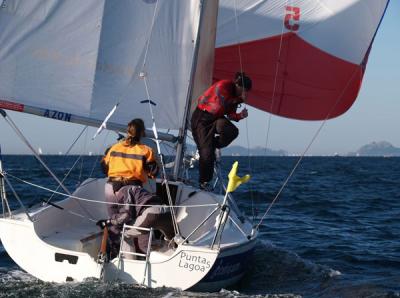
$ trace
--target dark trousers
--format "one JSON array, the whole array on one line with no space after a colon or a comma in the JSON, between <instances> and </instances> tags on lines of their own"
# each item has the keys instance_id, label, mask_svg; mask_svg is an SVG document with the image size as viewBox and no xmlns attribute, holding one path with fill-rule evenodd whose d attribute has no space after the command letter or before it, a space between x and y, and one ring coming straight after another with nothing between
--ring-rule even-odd
<instances>
[{"instance_id":1,"label":"dark trousers","mask_svg":"<svg viewBox=\"0 0 400 298\"><path fill-rule=\"evenodd\" d=\"M200 158L199 161L199 182L202 183L212 180L214 168L215 156L215 148L223 148L227 146L237 137L239 132L235 125L233 125L231 121L224 117L215 119L214 115L196 108L192 116L191 123L192 135L199 151Z\"/></svg>"},{"instance_id":2,"label":"dark trousers","mask_svg":"<svg viewBox=\"0 0 400 298\"><path fill-rule=\"evenodd\" d=\"M137 225L136 222L137 218L143 214L148 208L152 208L154 207L142 206L136 206L109 204L107 206L110 219L115 223L109 229L109 236L111 247L111 255L114 256L118 255L121 239L121 234L124 224ZM161 205L162 203L160 198L152 194L140 186L134 185L127 185L120 188L115 192L115 184L111 183L106 183L105 190L106 201L110 203L149 205ZM174 236L174 232L172 224L172 218L170 213L162 214L158 214L153 212L153 213L146 217L145 221L142 220L138 226L148 228L152 227L159 230L163 231L166 236L170 239ZM148 232L138 236L137 235L133 241L137 252L146 253L149 236Z\"/></svg>"}]
</instances>

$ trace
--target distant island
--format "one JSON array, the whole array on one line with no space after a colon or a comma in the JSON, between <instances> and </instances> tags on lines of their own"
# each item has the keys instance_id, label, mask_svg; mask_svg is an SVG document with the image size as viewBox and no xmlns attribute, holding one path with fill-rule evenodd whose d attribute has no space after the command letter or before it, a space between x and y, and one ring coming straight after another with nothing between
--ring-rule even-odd
<instances>
[{"instance_id":1,"label":"distant island","mask_svg":"<svg viewBox=\"0 0 400 298\"><path fill-rule=\"evenodd\" d=\"M225 156L249 156L247 155L254 156L287 156L289 155L286 151L282 150L275 150L261 147L257 147L251 148L249 149L242 146L234 145L222 149L222 155ZM196 150L196 146L189 144L187 146L187 151L190 152L195 152Z\"/></svg>"},{"instance_id":2,"label":"distant island","mask_svg":"<svg viewBox=\"0 0 400 298\"><path fill-rule=\"evenodd\" d=\"M389 157L396 156L400 156L400 148L398 148L394 146L390 143L385 141L380 141L382 142L373 142L369 144L365 145L360 148L355 152L352 152L348 153L348 156L385 156Z\"/></svg>"},{"instance_id":3,"label":"distant island","mask_svg":"<svg viewBox=\"0 0 400 298\"><path fill-rule=\"evenodd\" d=\"M257 147L248 149L244 147L240 146L230 146L228 147L223 149L222 151L222 155L227 156L248 156L246 155L255 156L287 156L288 154L286 151L282 150L274 150L266 148L261 147Z\"/></svg>"},{"instance_id":4,"label":"distant island","mask_svg":"<svg viewBox=\"0 0 400 298\"><path fill-rule=\"evenodd\" d=\"M400 148L395 147L391 143L384 141L374 142L360 147L357 151L342 155L335 153L330 156L381 156L389 157L400 156ZM225 156L284 156L296 156L291 154L284 150L278 150L266 149L262 147L256 147L248 149L242 146L233 145L226 148L222 149L222 155ZM188 152L195 152L197 148L193 145L188 145Z\"/></svg>"}]
</instances>

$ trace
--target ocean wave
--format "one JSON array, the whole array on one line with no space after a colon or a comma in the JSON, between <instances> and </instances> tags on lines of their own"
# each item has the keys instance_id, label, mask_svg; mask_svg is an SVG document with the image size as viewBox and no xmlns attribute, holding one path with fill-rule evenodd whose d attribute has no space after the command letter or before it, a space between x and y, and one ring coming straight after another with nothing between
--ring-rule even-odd
<instances>
[{"instance_id":1,"label":"ocean wave","mask_svg":"<svg viewBox=\"0 0 400 298\"><path fill-rule=\"evenodd\" d=\"M305 288L318 282L326 281L341 275L340 271L304 259L295 253L281 248L266 240L260 240L255 252L253 259L250 264L251 270L249 270L244 279L240 282L239 291L243 290L245 293L252 294L258 293L259 294L290 292L301 295L307 292Z\"/></svg>"},{"instance_id":2,"label":"ocean wave","mask_svg":"<svg viewBox=\"0 0 400 298\"><path fill-rule=\"evenodd\" d=\"M35 278L31 275L21 270L8 267L0 267L0 280L1 284L19 282L19 281L26 282L36 281L37 279Z\"/></svg>"},{"instance_id":3,"label":"ocean wave","mask_svg":"<svg viewBox=\"0 0 400 298\"><path fill-rule=\"evenodd\" d=\"M277 298L301 298L301 296L296 294L280 294L248 295L235 290L228 290L222 289L221 291L213 293L182 291L178 289L166 288L165 287L152 289L143 287L138 285L134 285L121 282L109 282L105 283L95 279L89 279L84 282L78 282L60 284L43 282L31 277L23 280L19 279L12 279L2 280L0 284L0 297L91 297L158 297L162 298L195 297L205 297L209 298L216 297L232 297L249 298L254 297ZM18 277L25 274L19 271Z\"/></svg>"}]
</instances>

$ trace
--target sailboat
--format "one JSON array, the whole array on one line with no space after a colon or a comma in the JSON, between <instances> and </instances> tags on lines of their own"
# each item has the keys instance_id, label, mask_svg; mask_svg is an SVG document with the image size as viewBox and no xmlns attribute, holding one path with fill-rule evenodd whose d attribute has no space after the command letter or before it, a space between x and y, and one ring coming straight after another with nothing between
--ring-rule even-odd
<instances>
[{"instance_id":1,"label":"sailboat","mask_svg":"<svg viewBox=\"0 0 400 298\"><path fill-rule=\"evenodd\" d=\"M218 194L200 190L181 177L186 170L183 162L190 115L196 105L196 98L215 80L232 77L236 71L245 71L253 80L254 89L249 95L247 104L273 114L293 119L312 120L326 120L340 115L349 109L358 94L372 43L389 1L381 0L299 1L267 0L145 0L125 1L89 0L80 2L57 0L45 1L2 0L0 5L0 102L1 114L59 184L65 199L56 203L39 204L28 208L23 204L23 195L16 192L8 172L1 171L1 188L6 184L21 205L20 209L10 210L5 191L1 191L3 212L0 222L0 238L9 255L20 267L41 280L52 282L82 281L93 276L108 281L117 280L152 287L162 286L212 291L234 284L242 277L256 244L259 227L243 215L230 193ZM88 178L74 192L67 189L42 160L7 113L6 109L98 128L97 135L104 130L123 132L128 121L136 117L143 118L148 129L146 135L154 141L159 152L160 141L176 144L176 156L172 173L157 179L157 193L168 202L176 230L173 242L162 241L149 247L145 255L130 253L121 248L118 256L111 260L100 258L104 235L93 222L107 217L104 195L105 178ZM130 231L141 230L133 225L124 227L122 238ZM149 241L155 232L149 227Z\"/></svg>"}]
</instances>

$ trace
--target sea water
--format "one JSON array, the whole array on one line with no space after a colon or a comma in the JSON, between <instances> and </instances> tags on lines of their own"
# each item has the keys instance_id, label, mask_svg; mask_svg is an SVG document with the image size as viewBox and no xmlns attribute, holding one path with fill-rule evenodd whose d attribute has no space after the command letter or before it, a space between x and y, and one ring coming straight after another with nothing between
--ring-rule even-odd
<instances>
[{"instance_id":1,"label":"sea water","mask_svg":"<svg viewBox=\"0 0 400 298\"><path fill-rule=\"evenodd\" d=\"M322 157L305 157L261 225L259 241L254 256L248 260L249 270L243 279L231 288L215 293L204 293L182 292L175 289L147 289L123 283L102 283L93 279L82 283L55 284L42 282L22 271L9 257L0 245L0 297L220 297L400 297L400 158ZM252 177L249 183L240 187L234 194L239 205L256 225L278 192L297 161L297 157L225 157L221 160L225 176L234 160L239 160L239 175L250 173ZM66 180L67 187L72 189L89 176L102 176L98 163L100 157L56 156L45 156L48 165L62 179L75 162L75 167ZM4 167L7 172L19 178L54 189L58 187L32 156L4 156ZM10 177L10 179L26 205L31 205L51 196L47 192L33 188ZM189 173L195 180L198 170L194 169ZM13 208L18 206L9 192ZM56 201L62 198L56 195L52 200Z\"/></svg>"}]
</instances>

